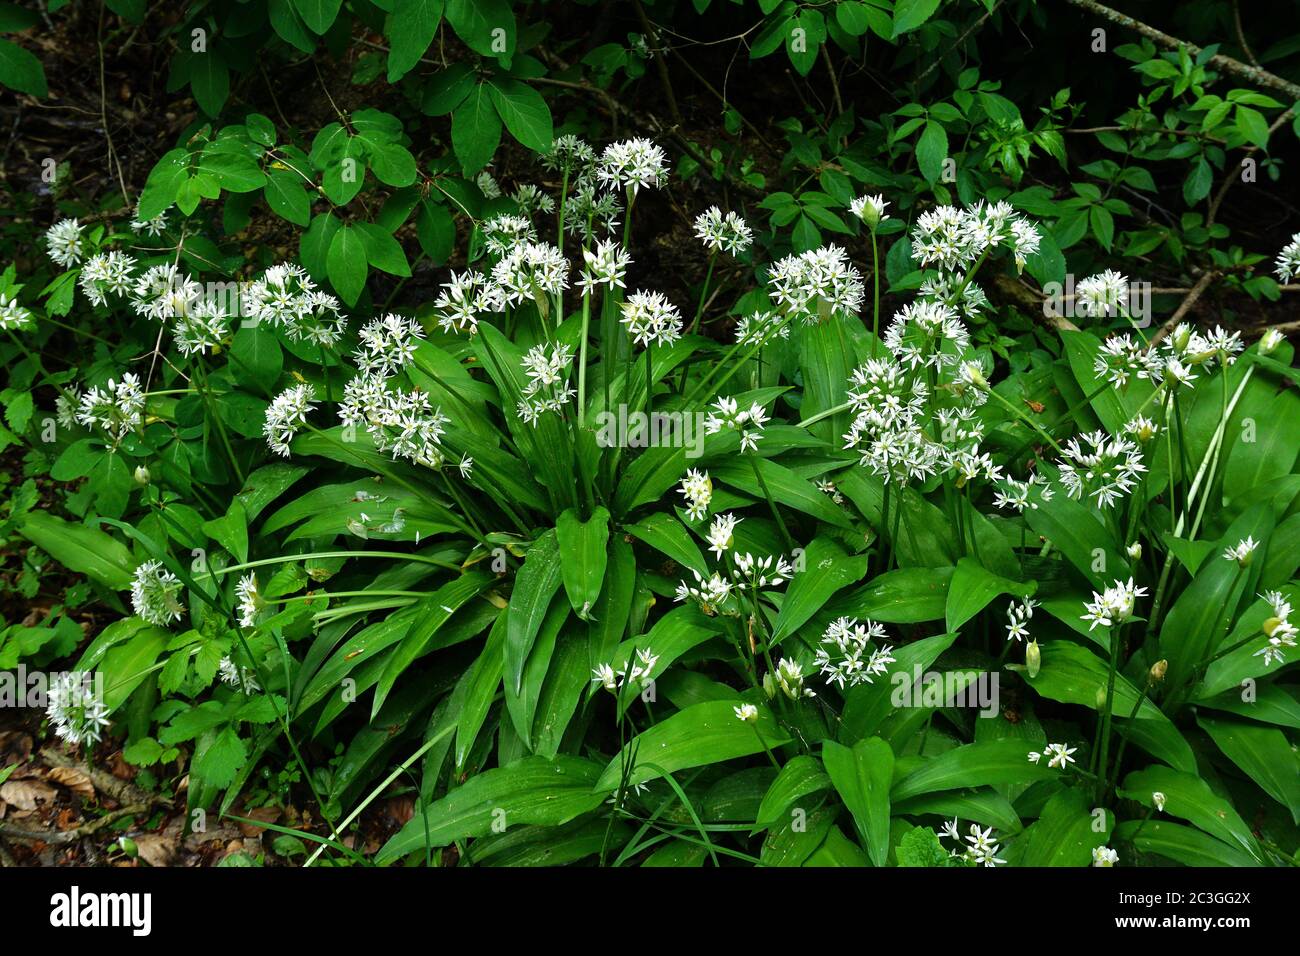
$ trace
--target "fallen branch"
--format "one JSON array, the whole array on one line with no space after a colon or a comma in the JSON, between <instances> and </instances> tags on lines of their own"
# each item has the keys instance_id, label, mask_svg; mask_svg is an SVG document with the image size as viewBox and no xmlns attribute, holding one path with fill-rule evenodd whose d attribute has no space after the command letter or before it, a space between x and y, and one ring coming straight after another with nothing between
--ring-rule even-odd
<instances>
[{"instance_id":1,"label":"fallen branch","mask_svg":"<svg viewBox=\"0 0 1300 956\"><path fill-rule=\"evenodd\" d=\"M1196 303L1211 283L1220 273L1216 270L1207 270L1190 289L1171 318L1165 322L1150 340L1149 348L1153 348L1176 328L1186 314Z\"/></svg>"},{"instance_id":2,"label":"fallen branch","mask_svg":"<svg viewBox=\"0 0 1300 956\"><path fill-rule=\"evenodd\" d=\"M0 821L0 836L10 839L43 842L50 845L67 845L92 834L125 817L147 813L151 807L147 804L128 806L108 813L96 819L73 829L65 831L37 830L31 831L21 829Z\"/></svg>"},{"instance_id":3,"label":"fallen branch","mask_svg":"<svg viewBox=\"0 0 1300 956\"><path fill-rule=\"evenodd\" d=\"M86 774L97 791L101 792L121 804L135 804L172 806L172 801L165 797L143 791L129 782L121 780L107 772L78 762L57 749L47 748L39 752L40 759L48 766L74 769Z\"/></svg>"}]
</instances>

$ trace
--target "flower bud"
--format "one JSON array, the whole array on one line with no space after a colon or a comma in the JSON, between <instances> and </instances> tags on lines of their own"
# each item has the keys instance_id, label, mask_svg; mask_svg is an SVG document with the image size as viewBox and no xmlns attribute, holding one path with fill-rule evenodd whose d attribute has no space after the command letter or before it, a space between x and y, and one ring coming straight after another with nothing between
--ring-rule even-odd
<instances>
[{"instance_id":1,"label":"flower bud","mask_svg":"<svg viewBox=\"0 0 1300 956\"><path fill-rule=\"evenodd\" d=\"M1127 553L1130 558L1136 561L1141 559L1143 552L1142 546L1140 542L1135 542L1126 548Z\"/></svg>"},{"instance_id":2,"label":"flower bud","mask_svg":"<svg viewBox=\"0 0 1300 956\"><path fill-rule=\"evenodd\" d=\"M148 485L151 480L151 475L149 469L142 465L136 468L134 472L134 480L140 485Z\"/></svg>"},{"instance_id":3,"label":"flower bud","mask_svg":"<svg viewBox=\"0 0 1300 956\"><path fill-rule=\"evenodd\" d=\"M1285 340L1283 335L1277 328L1269 328L1261 338L1259 342L1259 355L1265 355L1271 354Z\"/></svg>"},{"instance_id":4,"label":"flower bud","mask_svg":"<svg viewBox=\"0 0 1300 956\"><path fill-rule=\"evenodd\" d=\"M1163 658L1151 666L1149 674L1151 681L1159 683L1164 680L1168 667L1168 661Z\"/></svg>"},{"instance_id":5,"label":"flower bud","mask_svg":"<svg viewBox=\"0 0 1300 956\"><path fill-rule=\"evenodd\" d=\"M1107 702L1107 691L1105 686L1098 686L1095 697L1095 710L1102 711L1106 708Z\"/></svg>"},{"instance_id":6,"label":"flower bud","mask_svg":"<svg viewBox=\"0 0 1300 956\"><path fill-rule=\"evenodd\" d=\"M1034 678L1038 675L1041 665L1041 654L1039 646L1036 640L1031 640L1026 647L1026 659L1027 673L1030 679Z\"/></svg>"},{"instance_id":7,"label":"flower bud","mask_svg":"<svg viewBox=\"0 0 1300 956\"><path fill-rule=\"evenodd\" d=\"M764 674L762 682L764 692L769 699L774 698L776 693L776 686L770 671Z\"/></svg>"}]
</instances>

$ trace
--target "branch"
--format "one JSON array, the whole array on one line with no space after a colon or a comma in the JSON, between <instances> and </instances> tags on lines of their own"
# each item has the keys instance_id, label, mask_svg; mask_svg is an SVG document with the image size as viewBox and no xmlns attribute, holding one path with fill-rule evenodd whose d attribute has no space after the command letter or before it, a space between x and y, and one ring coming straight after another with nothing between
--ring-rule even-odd
<instances>
[{"instance_id":1,"label":"branch","mask_svg":"<svg viewBox=\"0 0 1300 956\"><path fill-rule=\"evenodd\" d=\"M1158 30L1093 0L1066 0L1070 4L1090 12L1136 32L1169 49L1185 48L1191 56L1196 57L1202 52L1201 48ZM1286 93L1293 101L1300 100L1300 86L1270 72L1225 55L1215 54L1208 62L1258 86L1271 88Z\"/></svg>"}]
</instances>

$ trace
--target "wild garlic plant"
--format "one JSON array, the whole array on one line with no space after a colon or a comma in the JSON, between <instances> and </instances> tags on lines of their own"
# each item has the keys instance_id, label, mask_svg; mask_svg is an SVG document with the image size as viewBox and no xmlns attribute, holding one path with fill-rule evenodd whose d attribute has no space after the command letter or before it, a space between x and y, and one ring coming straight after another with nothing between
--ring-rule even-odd
<instances>
[{"instance_id":1,"label":"wild garlic plant","mask_svg":"<svg viewBox=\"0 0 1300 956\"><path fill-rule=\"evenodd\" d=\"M1191 858L1201 839L1233 861L1277 862L1280 845L1237 824L1200 819L1197 760L1227 761L1263 799L1298 809L1262 764L1285 759L1289 666L1296 661L1294 519L1297 436L1291 345L1275 332L1248 346L1239 332L1180 324L1151 333L1128 313L1128 274L1108 268L1075 285L1077 328L1036 329L1009 355L977 330L1006 308L991 282L1038 274L1055 242L1001 193L959 208L860 195L849 207L857 233L812 249L778 246L750 212L709 205L683 222L699 249L689 297L655 273L648 226L672 168L664 148L640 137L598 146L566 133L542 157L536 182L483 173L465 247L425 299L407 308L338 287L304 261L250 267L226 297L216 294L189 216L143 209L129 224L56 222L44 243L72 301L122 329L132 348L104 348L78 373L53 374L27 349L52 389L59 475L88 479L78 522L31 514L20 532L109 591L130 591L130 613L78 671L109 670L108 705L61 686L49 714L62 736L87 748L127 724L123 708L135 693L168 697L153 743L193 747L188 798L195 807L236 800L268 750L284 746L328 821L316 862L401 773L421 774L418 812L375 857L395 863L452 843L491 849L492 820L455 809L480 789L540 835L600 832L591 855L608 864L650 854L659 840L694 859L722 849L733 861L768 863L780 857L932 865L1124 864L1154 851L1146 819L1164 813L1210 831L1164 852ZM0 282L0 328L21 343L64 314L41 308L10 272ZM696 813L726 788L746 808L738 822ZM314 741L349 748L331 769L311 765ZM1277 258L1282 281L1297 273L1296 239ZM375 727L391 728L398 754L374 746ZM1091 835L1067 845L1043 835L1074 830ZM183 711L216 721L191 735ZM1075 826L1100 808L1105 830ZM1269 706L1246 710L1246 686Z\"/></svg>"}]
</instances>

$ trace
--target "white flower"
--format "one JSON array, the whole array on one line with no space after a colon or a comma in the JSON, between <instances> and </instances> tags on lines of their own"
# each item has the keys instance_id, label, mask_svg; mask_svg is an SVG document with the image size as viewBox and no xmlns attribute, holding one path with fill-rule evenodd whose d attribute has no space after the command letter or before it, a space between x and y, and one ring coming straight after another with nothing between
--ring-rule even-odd
<instances>
[{"instance_id":1,"label":"white flower","mask_svg":"<svg viewBox=\"0 0 1300 956\"><path fill-rule=\"evenodd\" d=\"M1129 282L1127 277L1113 270L1108 269L1102 273L1085 278L1077 284L1075 294L1075 310L1077 315L1094 317L1103 316L1112 317L1127 314Z\"/></svg>"},{"instance_id":2,"label":"white flower","mask_svg":"<svg viewBox=\"0 0 1300 956\"><path fill-rule=\"evenodd\" d=\"M1239 541L1237 545L1225 549L1222 556L1225 560L1236 561L1240 567L1245 568L1250 564L1251 558L1259 543L1254 541L1252 535L1246 538Z\"/></svg>"},{"instance_id":3,"label":"white flower","mask_svg":"<svg viewBox=\"0 0 1300 956\"><path fill-rule=\"evenodd\" d=\"M584 247L583 254L586 267L581 273L578 284L584 295L590 295L596 288L619 289L625 288L624 282L627 268L632 261L627 251L619 243L612 240L601 240L594 250Z\"/></svg>"},{"instance_id":4,"label":"white flower","mask_svg":"<svg viewBox=\"0 0 1300 956\"><path fill-rule=\"evenodd\" d=\"M512 305L526 301L536 302L541 309L547 308L550 299L568 288L569 263L558 248L548 243L527 242L513 245L492 268L492 278L507 304Z\"/></svg>"},{"instance_id":5,"label":"white flower","mask_svg":"<svg viewBox=\"0 0 1300 956\"><path fill-rule=\"evenodd\" d=\"M620 687L630 683L638 685L643 689L649 686L651 682L651 674L659 659L659 655L653 654L646 648L637 648L635 655L635 659L630 662L630 667L618 671L619 682Z\"/></svg>"},{"instance_id":6,"label":"white flower","mask_svg":"<svg viewBox=\"0 0 1300 956\"><path fill-rule=\"evenodd\" d=\"M1135 487L1138 475L1148 469L1143 463L1141 451L1135 443L1123 437L1111 438L1104 431L1098 430L1069 439L1063 450L1063 457L1057 461L1061 481L1070 498L1080 499L1086 495L1095 498L1098 506L1102 508L1110 507Z\"/></svg>"},{"instance_id":7,"label":"white flower","mask_svg":"<svg viewBox=\"0 0 1300 956\"><path fill-rule=\"evenodd\" d=\"M1281 282L1287 283L1295 276L1300 274L1300 233L1296 233L1278 255L1276 262L1276 274Z\"/></svg>"},{"instance_id":8,"label":"white flower","mask_svg":"<svg viewBox=\"0 0 1300 956\"><path fill-rule=\"evenodd\" d=\"M883 200L883 195L870 196L855 197L851 202L849 207L851 214L864 222L873 232L884 221L890 217L884 212L885 208L889 203Z\"/></svg>"},{"instance_id":9,"label":"white flower","mask_svg":"<svg viewBox=\"0 0 1300 956\"><path fill-rule=\"evenodd\" d=\"M1092 850L1092 867L1113 867L1118 861L1118 853L1109 847L1097 847Z\"/></svg>"},{"instance_id":10,"label":"white flower","mask_svg":"<svg viewBox=\"0 0 1300 956\"><path fill-rule=\"evenodd\" d=\"M1143 553L1143 549L1140 542L1134 542L1126 547L1126 554L1133 560L1140 560Z\"/></svg>"},{"instance_id":11,"label":"white flower","mask_svg":"<svg viewBox=\"0 0 1300 956\"><path fill-rule=\"evenodd\" d=\"M122 296L129 293L133 285L133 272L136 266L136 260L129 255L119 251L110 251L92 256L82 268L78 281L93 306L106 304L108 293Z\"/></svg>"},{"instance_id":12,"label":"white flower","mask_svg":"<svg viewBox=\"0 0 1300 956\"><path fill-rule=\"evenodd\" d=\"M732 548L734 530L741 519L737 518L732 514L715 516L708 533L707 539L711 550L715 553L720 560L724 552Z\"/></svg>"},{"instance_id":13,"label":"white flower","mask_svg":"<svg viewBox=\"0 0 1300 956\"><path fill-rule=\"evenodd\" d=\"M165 569L160 560L150 560L138 566L134 573L131 594L133 609L138 616L147 622L163 627L181 618L184 608L177 598L183 586L175 574Z\"/></svg>"},{"instance_id":14,"label":"white flower","mask_svg":"<svg viewBox=\"0 0 1300 956\"><path fill-rule=\"evenodd\" d=\"M1090 622L1090 631L1099 625L1108 627L1123 622L1133 615L1136 598L1147 595L1147 588L1134 587L1134 581L1131 577L1127 583L1117 580L1101 593L1094 592L1092 602L1085 602L1085 614L1080 619Z\"/></svg>"},{"instance_id":15,"label":"white flower","mask_svg":"<svg viewBox=\"0 0 1300 956\"><path fill-rule=\"evenodd\" d=\"M1070 748L1064 743L1048 743L1043 755L1051 755L1047 765L1052 768L1065 769L1068 765L1076 762L1071 755L1076 752L1077 748Z\"/></svg>"},{"instance_id":16,"label":"white flower","mask_svg":"<svg viewBox=\"0 0 1300 956\"><path fill-rule=\"evenodd\" d=\"M602 663L593 670L593 674L592 681L600 683L605 689L611 692L616 692L618 686L615 673L612 667L607 663Z\"/></svg>"},{"instance_id":17,"label":"white flower","mask_svg":"<svg viewBox=\"0 0 1300 956\"><path fill-rule=\"evenodd\" d=\"M32 315L30 311L18 303L16 298L0 292L0 330L9 331L29 328L32 324Z\"/></svg>"},{"instance_id":18,"label":"white flower","mask_svg":"<svg viewBox=\"0 0 1300 956\"><path fill-rule=\"evenodd\" d=\"M576 394L576 390L569 387L568 380L573 354L569 345L557 344L548 348L543 345L534 346L524 357L521 363L529 381L523 391L523 399L518 406L518 413L521 419L535 427L541 416L549 412L559 413Z\"/></svg>"},{"instance_id":19,"label":"white flower","mask_svg":"<svg viewBox=\"0 0 1300 956\"><path fill-rule=\"evenodd\" d=\"M818 490L829 496L835 504L843 504L845 499L833 480L827 479L818 479L814 482Z\"/></svg>"},{"instance_id":20,"label":"white flower","mask_svg":"<svg viewBox=\"0 0 1300 956\"><path fill-rule=\"evenodd\" d=\"M125 373L120 381L109 379L103 387L93 387L80 397L74 420L88 428L99 426L117 442L141 426L145 407L145 396L140 387L138 379L133 373Z\"/></svg>"},{"instance_id":21,"label":"white flower","mask_svg":"<svg viewBox=\"0 0 1300 956\"><path fill-rule=\"evenodd\" d=\"M501 313L508 306L502 289L483 273L469 271L458 273L453 271L448 282L444 284L434 303L439 325L446 332L466 332L476 334L480 313Z\"/></svg>"},{"instance_id":22,"label":"white flower","mask_svg":"<svg viewBox=\"0 0 1300 956\"><path fill-rule=\"evenodd\" d=\"M517 204L528 214L540 213L546 215L552 214L555 210L555 200L535 185L526 184L518 187L512 197Z\"/></svg>"},{"instance_id":23,"label":"white flower","mask_svg":"<svg viewBox=\"0 0 1300 956\"><path fill-rule=\"evenodd\" d=\"M828 626L817 649L814 661L827 683L835 684L842 689L864 683L872 683L874 677L887 674L889 664L895 662L891 646L882 644L885 633L884 626L868 619L861 623L855 618L840 617ZM881 644L880 648L872 648L869 643L873 640Z\"/></svg>"},{"instance_id":24,"label":"white flower","mask_svg":"<svg viewBox=\"0 0 1300 956\"><path fill-rule=\"evenodd\" d=\"M764 346L773 338L788 339L790 334L789 325L783 321L781 316L776 313L764 311L758 311L742 317L737 324L735 333L737 345Z\"/></svg>"},{"instance_id":25,"label":"white flower","mask_svg":"<svg viewBox=\"0 0 1300 956\"><path fill-rule=\"evenodd\" d=\"M573 134L566 134L554 139L550 150L542 155L542 163L549 170L556 171L566 174L572 179L590 170L596 160L594 150L583 140Z\"/></svg>"},{"instance_id":26,"label":"white flower","mask_svg":"<svg viewBox=\"0 0 1300 956\"><path fill-rule=\"evenodd\" d=\"M137 206L137 215L130 223L131 230L138 234L143 232L152 237L157 237L165 230L168 224L166 210L151 219L145 220L140 219Z\"/></svg>"},{"instance_id":27,"label":"white flower","mask_svg":"<svg viewBox=\"0 0 1300 956\"><path fill-rule=\"evenodd\" d=\"M733 256L742 253L752 244L753 236L752 231L743 218L731 211L724 215L717 206L712 206L696 218L694 224L695 234L710 252L725 251Z\"/></svg>"},{"instance_id":28,"label":"white flower","mask_svg":"<svg viewBox=\"0 0 1300 956\"><path fill-rule=\"evenodd\" d=\"M45 234L49 257L57 264L66 268L70 268L78 264L85 255L81 233L83 228L76 219L66 218L49 228Z\"/></svg>"},{"instance_id":29,"label":"white flower","mask_svg":"<svg viewBox=\"0 0 1300 956\"><path fill-rule=\"evenodd\" d=\"M956 817L951 821L944 821L940 832L942 836L948 837L954 840L960 840L961 838L958 826L958 819Z\"/></svg>"},{"instance_id":30,"label":"white flower","mask_svg":"<svg viewBox=\"0 0 1300 956\"><path fill-rule=\"evenodd\" d=\"M793 574L792 568L783 556L766 556L756 557L750 553L736 555L736 568L734 574L737 588L741 590L757 588L776 587L786 582Z\"/></svg>"},{"instance_id":31,"label":"white flower","mask_svg":"<svg viewBox=\"0 0 1300 956\"><path fill-rule=\"evenodd\" d=\"M1036 765L1039 764L1043 755L1042 752L1032 751L1027 754L1027 758L1029 762Z\"/></svg>"},{"instance_id":32,"label":"white flower","mask_svg":"<svg viewBox=\"0 0 1300 956\"><path fill-rule=\"evenodd\" d=\"M708 507L712 497L713 486L708 472L690 469L682 480L678 491L687 499L687 517L693 521L700 520L707 515Z\"/></svg>"},{"instance_id":33,"label":"white flower","mask_svg":"<svg viewBox=\"0 0 1300 956\"><path fill-rule=\"evenodd\" d=\"M432 468L442 468L445 459L441 447L441 440L449 421L440 409L433 406L428 393L417 389L388 388L389 381L377 373L364 373L351 379L345 387L343 400L339 406L339 419L347 426L362 425L373 440L378 451Z\"/></svg>"},{"instance_id":34,"label":"white flower","mask_svg":"<svg viewBox=\"0 0 1300 956\"><path fill-rule=\"evenodd\" d=\"M1152 800L1156 810L1159 811L1164 811L1166 802L1166 798L1164 793L1158 791L1152 792Z\"/></svg>"},{"instance_id":35,"label":"white flower","mask_svg":"<svg viewBox=\"0 0 1300 956\"><path fill-rule=\"evenodd\" d=\"M240 625L247 628L255 626L257 616L265 606L265 602L260 596L255 574L249 573L241 578L236 587L240 617Z\"/></svg>"},{"instance_id":36,"label":"white flower","mask_svg":"<svg viewBox=\"0 0 1300 956\"><path fill-rule=\"evenodd\" d=\"M1011 478L1004 478L1002 488L995 493L993 503L995 507L1010 508L1022 514L1026 509L1035 510L1039 507L1039 502L1051 501L1055 491L1036 473L1024 482ZM1037 494L1031 499L1031 493L1037 488Z\"/></svg>"},{"instance_id":37,"label":"white flower","mask_svg":"<svg viewBox=\"0 0 1300 956\"><path fill-rule=\"evenodd\" d=\"M1259 341L1259 353L1262 355L1270 355L1286 338L1278 328L1269 328L1261 337Z\"/></svg>"},{"instance_id":38,"label":"white flower","mask_svg":"<svg viewBox=\"0 0 1300 956\"><path fill-rule=\"evenodd\" d=\"M705 421L705 433L711 435L726 429L738 431L740 438L740 447L742 452L756 452L758 442L763 436L763 430L768 420L768 415L761 405L754 403L747 409L740 409L736 398L723 396L716 400Z\"/></svg>"},{"instance_id":39,"label":"white flower","mask_svg":"<svg viewBox=\"0 0 1300 956\"><path fill-rule=\"evenodd\" d=\"M759 714L756 705L746 703L742 705L733 707L736 718L741 721L753 723L757 722Z\"/></svg>"},{"instance_id":40,"label":"white flower","mask_svg":"<svg viewBox=\"0 0 1300 956\"><path fill-rule=\"evenodd\" d=\"M623 188L635 197L641 187L662 187L668 179L668 169L664 151L648 139L635 138L610 144L602 153L596 171L597 178L612 188Z\"/></svg>"},{"instance_id":41,"label":"white flower","mask_svg":"<svg viewBox=\"0 0 1300 956\"><path fill-rule=\"evenodd\" d=\"M812 690L804 687L804 677L801 665L795 660L782 657L778 663L774 677L776 684L786 696L793 700L797 700L803 697L811 697L816 696Z\"/></svg>"},{"instance_id":42,"label":"white flower","mask_svg":"<svg viewBox=\"0 0 1300 956\"><path fill-rule=\"evenodd\" d=\"M219 303L207 300L197 301L185 314L176 317L174 342L182 354L204 354L221 346L229 332L229 318L222 309Z\"/></svg>"},{"instance_id":43,"label":"white flower","mask_svg":"<svg viewBox=\"0 0 1300 956\"><path fill-rule=\"evenodd\" d=\"M843 249L834 244L784 258L775 264L769 275L770 295L786 314L799 316L806 324L816 324L835 315L856 315L863 302L865 290L861 273L850 264Z\"/></svg>"},{"instance_id":44,"label":"white flower","mask_svg":"<svg viewBox=\"0 0 1300 956\"><path fill-rule=\"evenodd\" d=\"M284 332L293 341L307 341L322 347L333 347L341 340L346 329L346 320L341 314L338 300L317 288L315 283L302 267L291 263L281 263L266 270L261 278L246 285L241 292L241 307L245 316L258 322L265 321Z\"/></svg>"},{"instance_id":45,"label":"white flower","mask_svg":"<svg viewBox=\"0 0 1300 956\"><path fill-rule=\"evenodd\" d=\"M239 690L246 696L260 692L261 688L251 667L238 666L230 655L226 655L219 662L219 672L223 682Z\"/></svg>"},{"instance_id":46,"label":"white flower","mask_svg":"<svg viewBox=\"0 0 1300 956\"><path fill-rule=\"evenodd\" d=\"M1019 641L1031 637L1028 625L1033 613L1036 602L1031 599L1025 599L1018 602L1012 602L1008 608L1007 639Z\"/></svg>"},{"instance_id":47,"label":"white flower","mask_svg":"<svg viewBox=\"0 0 1300 956\"><path fill-rule=\"evenodd\" d=\"M912 257L924 267L935 266L951 272L971 266L983 255L997 247L1004 246L1012 250L1018 268L1023 268L1027 257L1037 250L1040 238L1033 223L1014 215L1011 207L1005 202L990 204L981 202L965 209L942 205L919 216L911 236Z\"/></svg>"},{"instance_id":48,"label":"white flower","mask_svg":"<svg viewBox=\"0 0 1300 956\"><path fill-rule=\"evenodd\" d=\"M1140 442L1145 444L1159 433L1159 426L1147 417L1143 416L1137 416L1125 424L1124 432L1134 437Z\"/></svg>"},{"instance_id":49,"label":"white flower","mask_svg":"<svg viewBox=\"0 0 1300 956\"><path fill-rule=\"evenodd\" d=\"M462 479L468 480L472 476L473 460L471 456L467 455L463 455L457 466Z\"/></svg>"},{"instance_id":50,"label":"white flower","mask_svg":"<svg viewBox=\"0 0 1300 956\"><path fill-rule=\"evenodd\" d=\"M670 345L680 339L684 325L679 310L658 292L638 291L630 295L622 305L621 321L634 341L646 348L653 344Z\"/></svg>"},{"instance_id":51,"label":"white flower","mask_svg":"<svg viewBox=\"0 0 1300 956\"><path fill-rule=\"evenodd\" d=\"M425 338L424 329L417 321L391 313L381 318L372 319L358 331L359 346L351 356L360 371L364 373L373 372L384 377L392 376L403 370L413 361L418 340Z\"/></svg>"},{"instance_id":52,"label":"white flower","mask_svg":"<svg viewBox=\"0 0 1300 956\"><path fill-rule=\"evenodd\" d=\"M730 596L733 585L731 581L715 570L708 579L703 578L700 573L692 569L695 585L690 585L685 581L679 582L675 595L675 601L680 602L690 599L695 600L706 614L713 616Z\"/></svg>"},{"instance_id":53,"label":"white flower","mask_svg":"<svg viewBox=\"0 0 1300 956\"><path fill-rule=\"evenodd\" d=\"M111 724L107 717L108 709L95 690L95 683L91 674L82 670L58 674L53 680L47 694L47 715L54 725L58 736L71 744L84 745L100 741L102 730Z\"/></svg>"},{"instance_id":54,"label":"white flower","mask_svg":"<svg viewBox=\"0 0 1300 956\"><path fill-rule=\"evenodd\" d=\"M288 457L290 453L290 443L302 426L306 424L306 417L314 408L315 391L312 385L304 383L286 389L276 396L266 410L263 431L270 449L280 455Z\"/></svg>"}]
</instances>

